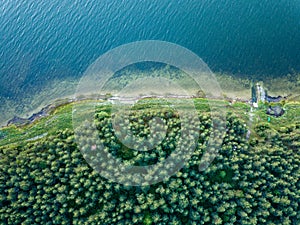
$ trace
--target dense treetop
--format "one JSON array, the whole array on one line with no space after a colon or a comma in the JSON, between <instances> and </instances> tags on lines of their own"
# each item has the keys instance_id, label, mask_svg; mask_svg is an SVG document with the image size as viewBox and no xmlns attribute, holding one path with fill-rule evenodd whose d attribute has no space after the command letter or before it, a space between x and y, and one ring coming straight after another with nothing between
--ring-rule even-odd
<instances>
[{"instance_id":1,"label":"dense treetop","mask_svg":"<svg viewBox=\"0 0 300 225\"><path fill-rule=\"evenodd\" d=\"M256 134L248 141L247 136L247 128L242 120L229 112L226 122L226 134L212 164L204 172L199 172L199 165L206 148L212 126L210 115L202 112L199 116L199 136L196 148L186 165L173 175L154 185L136 186L128 186L116 183L102 177L87 163L75 140L74 132L70 129L61 129L52 134L37 141L19 143L14 146L4 146L0 148L0 224L135 224L275 224L299 224L300 218L300 184L299 123L276 129L269 123L257 123L253 129ZM113 156L133 165L142 165L153 164L164 159L174 151L178 139L177 134L181 126L180 119L176 113L150 109L139 114L135 113L129 114L126 126L130 126L133 133L142 137L149 133L148 119L158 114L166 121L168 133L164 140L150 152L134 151L119 142L114 133L109 112L97 111L95 118L98 137L105 137L103 144ZM106 168L110 166L110 161L102 162L96 157L97 163L105 163ZM86 149L91 149L89 141L85 141ZM163 168L160 173L169 168Z\"/></svg>"}]
</instances>

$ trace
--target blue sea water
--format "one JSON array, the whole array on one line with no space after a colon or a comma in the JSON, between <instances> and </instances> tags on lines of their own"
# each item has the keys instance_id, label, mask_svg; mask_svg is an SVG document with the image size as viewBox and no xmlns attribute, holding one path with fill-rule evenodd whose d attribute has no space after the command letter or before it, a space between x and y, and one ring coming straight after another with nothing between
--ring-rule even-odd
<instances>
[{"instance_id":1,"label":"blue sea water","mask_svg":"<svg viewBox=\"0 0 300 225\"><path fill-rule=\"evenodd\" d=\"M152 39L173 42L191 50L200 56L209 66L214 71L221 71L244 76L257 76L261 75L276 76L282 76L294 71L300 71L300 2L296 0L278 0L274 1L260 0L145 0L138 1L134 0L55 0L51 1L41 0L1 0L0 8L0 108L6 100L20 101L23 95L37 92L54 79L79 78L89 65L102 54L111 49L123 44L135 41Z\"/></svg>"}]
</instances>

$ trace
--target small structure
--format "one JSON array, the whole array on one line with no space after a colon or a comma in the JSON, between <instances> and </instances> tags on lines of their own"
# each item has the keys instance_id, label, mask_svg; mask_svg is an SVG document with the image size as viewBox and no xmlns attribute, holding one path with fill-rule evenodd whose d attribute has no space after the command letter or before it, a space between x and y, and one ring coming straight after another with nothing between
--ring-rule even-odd
<instances>
[{"instance_id":1,"label":"small structure","mask_svg":"<svg viewBox=\"0 0 300 225\"><path fill-rule=\"evenodd\" d=\"M257 100L260 101L264 102L265 100L266 95L265 92L263 85L263 83L261 82L256 84L257 96Z\"/></svg>"},{"instance_id":2,"label":"small structure","mask_svg":"<svg viewBox=\"0 0 300 225\"><path fill-rule=\"evenodd\" d=\"M273 116L278 117L282 116L285 112L283 108L282 107L277 105L278 106L271 106L268 108L266 113L269 115Z\"/></svg>"},{"instance_id":3,"label":"small structure","mask_svg":"<svg viewBox=\"0 0 300 225\"><path fill-rule=\"evenodd\" d=\"M261 82L259 82L254 85L252 83L251 93L252 97L251 102L252 100L253 107L257 108L258 107L258 103L260 102L264 102L266 97L266 93L263 87L263 83Z\"/></svg>"},{"instance_id":4,"label":"small structure","mask_svg":"<svg viewBox=\"0 0 300 225\"><path fill-rule=\"evenodd\" d=\"M264 88L263 83L264 82L259 82L254 85L252 83L252 90L251 88L252 98L252 103L255 108L257 103L257 106L259 102L265 102L272 103L270 102L276 103L281 101L287 99L288 96L284 97L280 96L274 97L267 94L267 90Z\"/></svg>"}]
</instances>

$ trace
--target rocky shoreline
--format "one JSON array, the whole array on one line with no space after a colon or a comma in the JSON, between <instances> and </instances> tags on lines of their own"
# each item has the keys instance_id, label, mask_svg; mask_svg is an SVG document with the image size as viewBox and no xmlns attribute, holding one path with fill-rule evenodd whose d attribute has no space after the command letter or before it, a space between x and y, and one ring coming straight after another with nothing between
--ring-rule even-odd
<instances>
[{"instance_id":1,"label":"rocky shoreline","mask_svg":"<svg viewBox=\"0 0 300 225\"><path fill-rule=\"evenodd\" d=\"M27 118L23 118L18 116L14 116L13 118L8 121L6 126L9 126L13 125L17 126L21 126L30 124L44 117L45 117L49 116L51 112L53 112L57 107L76 101L72 99L68 99L68 100L61 101L58 103L56 102L48 105L44 107L38 112L33 114L29 117Z\"/></svg>"},{"instance_id":2,"label":"rocky shoreline","mask_svg":"<svg viewBox=\"0 0 300 225\"><path fill-rule=\"evenodd\" d=\"M42 118L49 116L56 108L69 103L82 101L87 100L107 100L111 103L114 104L115 102L134 103L139 100L145 98L159 98L163 97L176 98L184 99L189 98L196 98L196 96L178 96L174 95L168 96L141 96L134 98L124 98L117 96L113 96L102 95L95 97L96 96L90 97L84 96L76 98L65 99L61 99L56 101L55 102L44 107L38 112L37 113L33 113L30 117L26 118L18 117L20 116L15 116L7 122L7 126L15 125L16 126L22 126L30 124ZM226 100L230 103L237 102L251 103L251 102L250 98L249 100L237 98L234 99L226 97L222 100Z\"/></svg>"},{"instance_id":3,"label":"rocky shoreline","mask_svg":"<svg viewBox=\"0 0 300 225\"><path fill-rule=\"evenodd\" d=\"M93 97L89 97L81 96L83 97L73 98L59 99L50 104L49 104L44 107L39 111L37 113L33 113L30 117L26 118L18 117L20 116L15 116L7 122L6 126L10 126L13 125L18 126L22 126L30 124L40 119L48 116L57 108L66 104L87 100L95 100L93 99L103 100L107 99L107 96L98 96L97 98Z\"/></svg>"}]
</instances>

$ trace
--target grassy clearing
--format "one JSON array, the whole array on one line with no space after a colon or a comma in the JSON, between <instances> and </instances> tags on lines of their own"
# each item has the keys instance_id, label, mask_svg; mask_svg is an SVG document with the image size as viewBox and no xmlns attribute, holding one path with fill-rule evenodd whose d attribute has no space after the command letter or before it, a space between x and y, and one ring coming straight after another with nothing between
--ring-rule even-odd
<instances>
[{"instance_id":1,"label":"grassy clearing","mask_svg":"<svg viewBox=\"0 0 300 225\"><path fill-rule=\"evenodd\" d=\"M39 136L44 136L47 132L47 135L55 134L59 130L63 130L67 128L72 129L72 112L73 104L83 104L83 102L78 103L72 103L60 106L57 108L47 117L42 118L28 125L18 127L16 126L11 126L0 129L0 132L4 134L1 140L0 138L0 146L22 142L32 139L34 139Z\"/></svg>"},{"instance_id":2,"label":"grassy clearing","mask_svg":"<svg viewBox=\"0 0 300 225\"><path fill-rule=\"evenodd\" d=\"M63 130L67 128L72 129L72 110L75 103L78 106L88 104L95 104L96 102L96 111L105 111L110 113L111 109L111 104L97 104L103 101L89 101L85 101L67 104L59 107L49 116L40 119L31 124L19 127L13 126L5 127L0 129L0 146L15 144L21 142L33 140L54 134L59 130ZM220 105L220 110L238 117L247 125L252 132L254 132L253 128L258 124L263 123L268 123L272 129L279 130L283 127L288 127L294 124L299 124L300 118L300 102L288 102L284 105L285 113L282 117L277 118L268 116L266 113L267 105L261 105L260 108L253 111L253 121L250 121L250 113L251 107L248 103L240 102L230 103L223 100L209 100L201 98L197 98L192 100L196 109L200 113L210 113L210 104L216 105ZM137 110L161 108L163 103L166 106L173 102L159 99L150 98L141 100L133 108ZM179 101L184 105L184 98Z\"/></svg>"},{"instance_id":3,"label":"grassy clearing","mask_svg":"<svg viewBox=\"0 0 300 225\"><path fill-rule=\"evenodd\" d=\"M19 127L13 126L5 127L0 130L5 133L5 137L0 140L0 146L5 145L12 143L16 143L28 140L47 133L50 135L54 133L58 130L67 128L71 128L71 120L72 104L68 104L60 107L55 110L50 116L40 119L31 124Z\"/></svg>"},{"instance_id":4,"label":"grassy clearing","mask_svg":"<svg viewBox=\"0 0 300 225\"><path fill-rule=\"evenodd\" d=\"M267 122L271 125L274 129L279 130L280 128L290 126L294 124L299 124L300 120L300 103L298 102L289 102L284 105L284 108L285 112L283 116L277 118L275 117L271 117L265 113L266 109L267 109L267 105L261 106L262 107L255 112L256 123L265 122ZM268 122L268 118L270 118L270 121Z\"/></svg>"}]
</instances>

